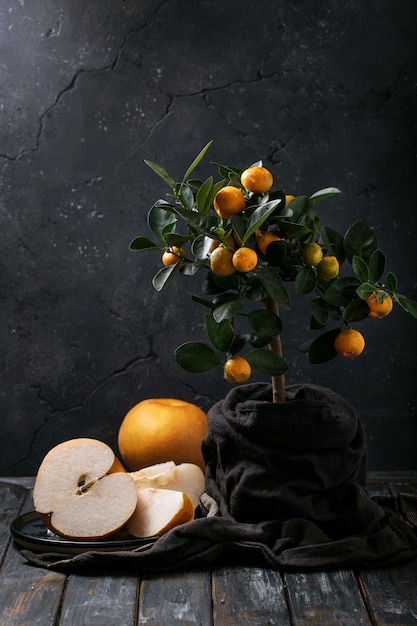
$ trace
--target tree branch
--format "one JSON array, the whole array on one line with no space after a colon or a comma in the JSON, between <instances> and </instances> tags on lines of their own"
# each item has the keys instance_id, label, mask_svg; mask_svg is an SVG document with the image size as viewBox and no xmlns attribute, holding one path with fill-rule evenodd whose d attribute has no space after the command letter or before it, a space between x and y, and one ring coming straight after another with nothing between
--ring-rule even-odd
<instances>
[{"instance_id":1,"label":"tree branch","mask_svg":"<svg viewBox=\"0 0 417 626\"><path fill-rule=\"evenodd\" d=\"M272 399L274 403L285 402L286 398L285 389L285 376L283 374L271 377L272 387ZM281 339L279 335L274 336L269 345L269 349L273 351L280 356L283 357ZM279 308L277 302L273 300L269 295L264 300L263 304L265 309L273 311L277 315L279 315Z\"/></svg>"}]
</instances>

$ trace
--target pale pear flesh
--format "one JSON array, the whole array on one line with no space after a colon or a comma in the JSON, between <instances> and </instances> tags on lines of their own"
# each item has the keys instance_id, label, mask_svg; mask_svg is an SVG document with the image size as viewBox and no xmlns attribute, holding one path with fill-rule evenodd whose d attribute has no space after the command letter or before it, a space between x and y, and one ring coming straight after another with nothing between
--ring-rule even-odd
<instances>
[{"instance_id":1,"label":"pale pear flesh","mask_svg":"<svg viewBox=\"0 0 417 626\"><path fill-rule=\"evenodd\" d=\"M146 468L130 473L134 480L138 488L152 487L154 488L171 490L186 493L192 502L195 509L198 505L200 495L205 491L205 477L203 472L199 466L189 463L184 463L177 465L171 461Z\"/></svg>"},{"instance_id":2,"label":"pale pear flesh","mask_svg":"<svg viewBox=\"0 0 417 626\"><path fill-rule=\"evenodd\" d=\"M182 492L165 489L143 487L137 489L137 505L135 511L126 524L127 529L131 535L140 538L147 538L159 536L180 525L194 520L194 509L191 501L186 494Z\"/></svg>"}]
</instances>

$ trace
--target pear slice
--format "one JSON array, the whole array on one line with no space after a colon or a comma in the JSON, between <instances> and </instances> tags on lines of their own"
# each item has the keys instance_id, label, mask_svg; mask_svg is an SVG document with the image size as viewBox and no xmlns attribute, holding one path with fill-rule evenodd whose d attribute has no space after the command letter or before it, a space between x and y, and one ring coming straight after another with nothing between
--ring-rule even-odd
<instances>
[{"instance_id":1,"label":"pear slice","mask_svg":"<svg viewBox=\"0 0 417 626\"><path fill-rule=\"evenodd\" d=\"M42 516L46 525L54 532L60 536L72 539L89 540L105 538L122 528L135 510L137 503L137 488L131 476L122 469L111 448L99 440L87 438L79 438L66 441L52 448L44 458L39 468L35 481L33 499L35 508Z\"/></svg>"},{"instance_id":2,"label":"pear slice","mask_svg":"<svg viewBox=\"0 0 417 626\"><path fill-rule=\"evenodd\" d=\"M126 524L127 530L134 536L140 538L147 538L162 535L178 525L194 520L194 507L189 497L184 493L177 491L147 487L137 488L137 505L135 511Z\"/></svg>"},{"instance_id":3,"label":"pear slice","mask_svg":"<svg viewBox=\"0 0 417 626\"><path fill-rule=\"evenodd\" d=\"M183 463L176 465L172 462L167 462L141 469L130 473L134 480L138 488L149 487L172 490L186 493L191 500L195 509L198 505L200 495L205 491L205 478L204 473L199 466L191 463Z\"/></svg>"},{"instance_id":4,"label":"pear slice","mask_svg":"<svg viewBox=\"0 0 417 626\"><path fill-rule=\"evenodd\" d=\"M176 475L176 464L172 461L168 461L143 468L139 470L129 473L134 479L137 485L151 487L161 487L167 485L175 479Z\"/></svg>"}]
</instances>

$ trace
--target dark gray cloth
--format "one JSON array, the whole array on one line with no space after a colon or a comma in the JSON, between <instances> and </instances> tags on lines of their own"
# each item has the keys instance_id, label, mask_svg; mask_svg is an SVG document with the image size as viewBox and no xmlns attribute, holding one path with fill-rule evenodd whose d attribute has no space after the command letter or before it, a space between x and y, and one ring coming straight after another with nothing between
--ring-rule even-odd
<instances>
[{"instance_id":1,"label":"dark gray cloth","mask_svg":"<svg viewBox=\"0 0 417 626\"><path fill-rule=\"evenodd\" d=\"M107 569L155 573L236 564L267 567L283 571L301 571L352 568L370 568L396 564L417 556L417 536L415 523L417 496L370 498L366 490L366 447L363 427L349 403L328 389L310 385L294 385L287 388L287 402L278 405L271 402L271 385L254 383L233 388L224 400L214 405L208 414L208 434L203 443L203 452L206 463L206 492L201 499L200 516L195 520L174 529L154 542L130 552L89 552L67 558L57 554L35 554L24 549L23 554L31 564L66 572Z\"/></svg>"}]
</instances>

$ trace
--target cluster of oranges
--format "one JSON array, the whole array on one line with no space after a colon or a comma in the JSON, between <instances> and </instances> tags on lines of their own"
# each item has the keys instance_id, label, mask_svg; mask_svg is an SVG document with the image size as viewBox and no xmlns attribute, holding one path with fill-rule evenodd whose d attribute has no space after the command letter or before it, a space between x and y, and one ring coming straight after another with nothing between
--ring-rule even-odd
<instances>
[{"instance_id":1,"label":"cluster of oranges","mask_svg":"<svg viewBox=\"0 0 417 626\"><path fill-rule=\"evenodd\" d=\"M254 270L259 262L258 253L268 258L268 247L277 242L286 242L285 238L271 230L262 231L258 229L255 233L256 247L242 246L236 234L231 230L223 241L213 240L209 254L210 271L218 277L228 277L237 272L245 274ZM241 187L230 184L221 188L214 197L213 207L218 216L223 220L227 220L243 213L247 207L248 194L267 194L273 184L273 177L270 171L262 166L258 165L245 169L240 178ZM315 241L303 245L297 252L302 263L315 269L319 282L329 283L339 275L339 262L336 256L322 252L323 248ZM335 351L341 356L349 358L361 354L365 346L364 336L357 330L349 327L338 333L334 342ZM251 374L251 366L245 358L238 356L227 359L224 368L224 377L231 383L242 383L247 381ZM373 293L366 299L369 309L369 316L376 318L384 317L390 313L393 306L393 301L389 294L381 290L379 293ZM162 259L163 265L167 266L179 263L179 267L186 262L186 252L181 248L173 246L163 252ZM288 194L285 198L286 205L296 198Z\"/></svg>"}]
</instances>

